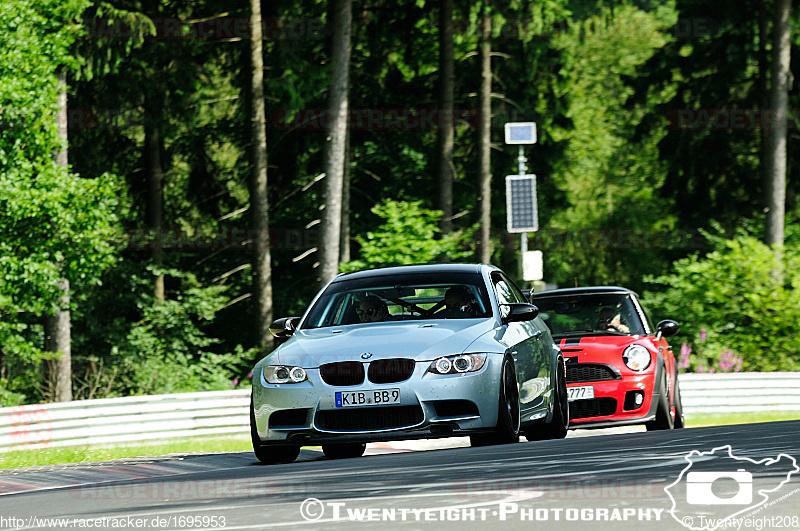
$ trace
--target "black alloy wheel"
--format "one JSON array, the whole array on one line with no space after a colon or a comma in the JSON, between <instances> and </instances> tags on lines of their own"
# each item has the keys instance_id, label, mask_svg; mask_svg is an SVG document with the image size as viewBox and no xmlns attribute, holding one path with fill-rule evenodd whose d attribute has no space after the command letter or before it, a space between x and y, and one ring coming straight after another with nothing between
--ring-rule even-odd
<instances>
[{"instance_id":1,"label":"black alloy wheel","mask_svg":"<svg viewBox=\"0 0 800 531\"><path fill-rule=\"evenodd\" d=\"M559 360L556 371L556 383L553 390L553 413L551 421L545 425L537 424L525 429L524 434L528 441L559 439L565 438L568 432L569 420L569 404L566 383L565 369L563 360Z\"/></svg>"},{"instance_id":2,"label":"black alloy wheel","mask_svg":"<svg viewBox=\"0 0 800 531\"><path fill-rule=\"evenodd\" d=\"M658 390L659 390L659 400L656 411L656 419L645 424L647 431L674 429L674 422L672 417L666 377L666 372L662 367L661 374Z\"/></svg>"},{"instance_id":3,"label":"black alloy wheel","mask_svg":"<svg viewBox=\"0 0 800 531\"><path fill-rule=\"evenodd\" d=\"M511 358L507 357L503 361L498 409L498 422L492 433L475 435L470 437L472 446L480 446L515 443L519 441L520 419L519 391L517 383L515 366Z\"/></svg>"}]
</instances>

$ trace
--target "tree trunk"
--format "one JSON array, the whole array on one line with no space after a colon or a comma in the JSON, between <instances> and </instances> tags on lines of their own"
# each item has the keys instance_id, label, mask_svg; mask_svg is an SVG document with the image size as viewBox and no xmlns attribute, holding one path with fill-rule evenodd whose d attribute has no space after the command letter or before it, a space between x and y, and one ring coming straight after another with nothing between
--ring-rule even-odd
<instances>
[{"instance_id":1,"label":"tree trunk","mask_svg":"<svg viewBox=\"0 0 800 531\"><path fill-rule=\"evenodd\" d=\"M346 137L345 158L345 162L343 174L342 203L342 207L340 247L340 262L346 262L350 261L350 167L349 163L350 157L350 133L348 129Z\"/></svg>"},{"instance_id":2,"label":"tree trunk","mask_svg":"<svg viewBox=\"0 0 800 531\"><path fill-rule=\"evenodd\" d=\"M453 158L454 136L454 118L453 114L454 98L454 59L453 36L453 0L441 0L439 13L440 17L439 26L439 115L437 140L439 193L438 194L438 207L443 213L440 223L442 234L452 233L454 167Z\"/></svg>"},{"instance_id":3,"label":"tree trunk","mask_svg":"<svg viewBox=\"0 0 800 531\"><path fill-rule=\"evenodd\" d=\"M148 183L147 221L149 231L152 237L152 255L154 265L160 269L163 265L163 196L164 176L161 158L162 142L159 128L153 118L159 111L152 101L146 97L145 106L145 123L144 132L146 175ZM157 302L163 302L165 298L164 278L163 274L157 274L154 280L154 296Z\"/></svg>"},{"instance_id":4,"label":"tree trunk","mask_svg":"<svg viewBox=\"0 0 800 531\"><path fill-rule=\"evenodd\" d=\"M768 86L769 62L769 57L767 44L769 39L769 28L766 0L759 0L758 5L758 11L757 28L759 41L757 54L758 70L757 86L758 106L762 111L762 120L763 118L763 110L767 109L769 105L769 90ZM764 185L762 188L762 203L766 205L768 201L766 184L768 180L766 164L767 158L766 140L767 134L766 130L762 127L758 129L759 139L759 158L760 178Z\"/></svg>"},{"instance_id":5,"label":"tree trunk","mask_svg":"<svg viewBox=\"0 0 800 531\"><path fill-rule=\"evenodd\" d=\"M70 321L71 317L69 308L70 298L70 286L67 278L63 278L58 281L58 286L61 296L53 315L48 315L45 319L45 351L58 353L55 374L55 400L61 402L72 401L71 360L71 336ZM53 155L56 163L68 171L68 132L67 109L67 91L66 72L58 72L58 80L60 87L58 99L57 129L61 142L61 149Z\"/></svg>"},{"instance_id":6,"label":"tree trunk","mask_svg":"<svg viewBox=\"0 0 800 531\"><path fill-rule=\"evenodd\" d=\"M70 286L67 279L61 279L58 283L58 287L62 294L54 314L46 317L45 322L45 351L57 353L58 357L55 363L55 401L62 402L72 401L71 358L71 317L69 309L70 299Z\"/></svg>"},{"instance_id":7,"label":"tree trunk","mask_svg":"<svg viewBox=\"0 0 800 531\"><path fill-rule=\"evenodd\" d=\"M765 242L771 246L782 245L784 241L784 225L787 157L786 151L787 143L787 127L788 93L791 80L790 65L790 40L791 34L790 19L791 0L777 0L773 26L773 39L770 102L770 112L774 115L775 121L768 124L766 147L767 163L766 182L767 196L767 214L765 236Z\"/></svg>"},{"instance_id":8,"label":"tree trunk","mask_svg":"<svg viewBox=\"0 0 800 531\"><path fill-rule=\"evenodd\" d=\"M351 45L352 8L351 0L334 0L331 9L334 30L332 42L331 61L331 83L328 102L328 111L331 116L324 152L324 208L322 216L320 270L319 284L324 285L338 273L340 258L340 247L343 193L343 178L346 161L346 143L349 102L349 68Z\"/></svg>"},{"instance_id":9,"label":"tree trunk","mask_svg":"<svg viewBox=\"0 0 800 531\"><path fill-rule=\"evenodd\" d=\"M263 75L263 46L261 5L259 0L251 0L251 94L252 98L251 113L251 154L250 205L255 238L255 249L253 259L253 288L257 307L256 314L257 340L262 347L269 348L274 344L269 329L272 319L273 307L271 273L271 255L269 231L269 207L267 183L267 150L266 127Z\"/></svg>"},{"instance_id":10,"label":"tree trunk","mask_svg":"<svg viewBox=\"0 0 800 531\"><path fill-rule=\"evenodd\" d=\"M480 198L480 220L479 253L481 263L490 263L491 257L491 144L491 88L492 82L491 59L491 47L490 42L491 22L485 12L482 20L480 52L481 67L480 110L481 117L480 124L479 153L480 184L479 188Z\"/></svg>"},{"instance_id":11,"label":"tree trunk","mask_svg":"<svg viewBox=\"0 0 800 531\"><path fill-rule=\"evenodd\" d=\"M58 152L54 153L55 163L65 169L68 169L68 121L67 80L65 71L60 71L57 75L59 87L58 104L58 113L56 117L56 123L61 146Z\"/></svg>"}]
</instances>

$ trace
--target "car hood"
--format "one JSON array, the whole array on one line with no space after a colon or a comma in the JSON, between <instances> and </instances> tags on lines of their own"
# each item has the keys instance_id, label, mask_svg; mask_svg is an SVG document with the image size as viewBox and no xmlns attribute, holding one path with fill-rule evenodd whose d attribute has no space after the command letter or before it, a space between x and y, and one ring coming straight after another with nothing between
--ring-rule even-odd
<instances>
[{"instance_id":1,"label":"car hood","mask_svg":"<svg viewBox=\"0 0 800 531\"><path fill-rule=\"evenodd\" d=\"M618 360L621 350L633 343L641 344L651 351L657 351L650 336L587 336L580 338L571 338L558 340L558 344L565 356L570 356L586 352L598 356L608 356Z\"/></svg>"},{"instance_id":2,"label":"car hood","mask_svg":"<svg viewBox=\"0 0 800 531\"><path fill-rule=\"evenodd\" d=\"M480 337L494 330L496 324L494 319L460 319L454 320L374 323L304 330L298 330L293 337L264 360L271 364L292 365L313 368L326 363L355 360L360 361L402 357L412 358L418 361L430 361L442 356L463 353ZM372 354L367 358L361 358L364 353Z\"/></svg>"}]
</instances>

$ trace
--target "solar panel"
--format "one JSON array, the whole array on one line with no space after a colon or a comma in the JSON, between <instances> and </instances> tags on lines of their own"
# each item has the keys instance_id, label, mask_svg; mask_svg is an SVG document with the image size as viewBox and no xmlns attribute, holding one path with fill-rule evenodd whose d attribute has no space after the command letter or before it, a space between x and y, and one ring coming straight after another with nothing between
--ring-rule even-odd
<instances>
[{"instance_id":1,"label":"solar panel","mask_svg":"<svg viewBox=\"0 0 800 531\"><path fill-rule=\"evenodd\" d=\"M508 175L506 179L507 232L512 233L534 232L538 230L538 215L536 189L536 175Z\"/></svg>"},{"instance_id":2,"label":"solar panel","mask_svg":"<svg viewBox=\"0 0 800 531\"><path fill-rule=\"evenodd\" d=\"M532 144L536 143L536 122L512 122L505 124L505 140L506 144Z\"/></svg>"}]
</instances>

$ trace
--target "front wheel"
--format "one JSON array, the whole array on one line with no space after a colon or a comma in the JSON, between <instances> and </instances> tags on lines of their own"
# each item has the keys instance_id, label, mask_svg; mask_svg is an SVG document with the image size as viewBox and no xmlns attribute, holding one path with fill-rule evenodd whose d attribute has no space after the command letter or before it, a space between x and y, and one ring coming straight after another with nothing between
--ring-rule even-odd
<instances>
[{"instance_id":1,"label":"front wheel","mask_svg":"<svg viewBox=\"0 0 800 531\"><path fill-rule=\"evenodd\" d=\"M515 443L519 441L520 419L519 391L517 385L516 373L513 361L509 358L505 358L502 369L498 409L498 417L497 424L493 432L488 434L474 435L470 437L472 446L484 446L489 445Z\"/></svg>"},{"instance_id":2,"label":"front wheel","mask_svg":"<svg viewBox=\"0 0 800 531\"><path fill-rule=\"evenodd\" d=\"M300 449L300 445L270 445L266 446L262 445L257 432L254 414L254 407L251 395L250 412L251 440L255 456L261 463L266 464L289 463L294 461L299 455Z\"/></svg>"},{"instance_id":3,"label":"front wheel","mask_svg":"<svg viewBox=\"0 0 800 531\"><path fill-rule=\"evenodd\" d=\"M324 455L330 459L334 459L353 458L362 456L366 449L366 444L360 443L333 443L331 444L323 444L322 448Z\"/></svg>"},{"instance_id":4,"label":"front wheel","mask_svg":"<svg viewBox=\"0 0 800 531\"><path fill-rule=\"evenodd\" d=\"M547 424L527 428L524 432L525 437L530 441L540 440L559 439L565 438L568 432L569 418L569 405L564 365L563 361L559 361L556 372L556 380L553 392L553 413L551 421Z\"/></svg>"},{"instance_id":5,"label":"front wheel","mask_svg":"<svg viewBox=\"0 0 800 531\"><path fill-rule=\"evenodd\" d=\"M659 385L659 400L656 411L656 419L645 424L647 431L660 430L674 429L674 422L671 414L666 377L666 371L662 370Z\"/></svg>"},{"instance_id":6,"label":"front wheel","mask_svg":"<svg viewBox=\"0 0 800 531\"><path fill-rule=\"evenodd\" d=\"M674 429L680 429L684 428L685 424L681 397L679 384L676 375L675 384L675 389L674 408L675 412L674 423Z\"/></svg>"}]
</instances>

